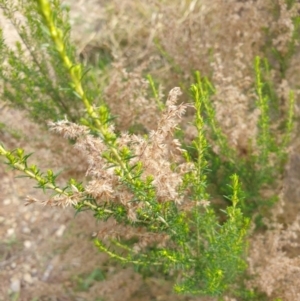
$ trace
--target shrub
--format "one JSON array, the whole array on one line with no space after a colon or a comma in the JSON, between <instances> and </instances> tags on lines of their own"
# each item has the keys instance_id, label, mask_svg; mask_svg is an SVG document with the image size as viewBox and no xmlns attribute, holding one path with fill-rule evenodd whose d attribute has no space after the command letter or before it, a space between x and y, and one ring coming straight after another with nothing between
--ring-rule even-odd
<instances>
[{"instance_id":1,"label":"shrub","mask_svg":"<svg viewBox=\"0 0 300 301\"><path fill-rule=\"evenodd\" d=\"M93 73L87 73L86 67L77 60L75 48L70 42L67 10L56 0L37 0L18 3L18 8L26 20L19 21L15 15L17 6L4 1L0 1L6 17L12 21L22 40L14 49L9 48L1 34L0 51L1 62L0 73L4 88L2 98L27 111L29 116L38 122L48 120L47 124L50 129L70 140L78 151L85 155L87 166L86 179L81 182L72 178L62 187L57 182L58 175L52 169L42 172L39 167L28 163L29 157L21 147L11 151L1 144L0 152L10 167L19 171L36 182L37 187L53 193L45 202L30 197L25 204L38 203L60 207L73 206L76 211L90 210L97 220L115 219L116 224L94 239L95 247L124 264L134 264L140 271L155 270L165 273L173 273L176 277L175 292L210 296L239 295L245 280L247 241L251 220L268 215L268 206L275 202L276 195L266 196L265 192L280 178L286 158L286 150L292 134L295 102L294 93L290 92L286 107L280 112L267 58L254 57L254 77L255 105L257 124L256 136L242 149L235 148L219 124L216 112L216 89L207 77L202 77L198 71L194 73L194 82L189 90L189 96L193 103L177 103L182 91L178 87L171 90L165 103L151 75L146 80L134 82L134 73L123 73L132 90L137 91L142 81L143 90L139 91L144 99L150 95L152 107L156 102L157 127L152 129L145 121L144 136L131 127L130 133L117 129L109 109L110 104L98 99L100 92ZM191 119L192 109L194 114L193 129L196 134L188 136L185 125L178 131L178 125ZM171 58L173 53L166 52L157 42L159 50ZM292 36L291 49L295 46L296 37ZM125 85L123 80L116 81L119 86ZM131 120L122 124L133 125ZM183 66L189 73L191 68ZM137 106L140 112L142 106Z\"/></svg>"}]
</instances>

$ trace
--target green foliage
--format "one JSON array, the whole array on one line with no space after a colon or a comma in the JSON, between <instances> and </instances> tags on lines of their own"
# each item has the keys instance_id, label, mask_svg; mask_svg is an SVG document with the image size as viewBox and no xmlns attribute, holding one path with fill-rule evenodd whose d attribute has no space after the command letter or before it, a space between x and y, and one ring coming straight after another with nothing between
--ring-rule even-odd
<instances>
[{"instance_id":1,"label":"green foliage","mask_svg":"<svg viewBox=\"0 0 300 301\"><path fill-rule=\"evenodd\" d=\"M83 115L83 108L82 103L72 87L70 75L62 65L60 53L57 51L57 47L63 47L63 50L72 61L76 61L76 54L74 46L70 42L70 26L68 20L68 8L60 4L60 1L51 1L51 16L55 25L60 28L60 33L63 45L56 45L52 42L49 30L42 20L42 16L39 14L37 1L32 0L28 1L18 1L14 3L11 1L0 0L0 7L4 11L4 16L10 20L17 32L20 38L14 47L5 42L1 28L0 31L0 78L5 87L1 91L1 97L13 105L25 110L31 118L40 123L45 124L45 121L62 119L66 115L70 121L78 121ZM88 95L98 103L99 91L96 85L88 89ZM81 77L82 84L86 86L93 80L93 75L82 72ZM21 13L24 19L20 20L17 13ZM72 66L72 74L76 70L75 66Z\"/></svg>"},{"instance_id":2,"label":"green foliage","mask_svg":"<svg viewBox=\"0 0 300 301\"><path fill-rule=\"evenodd\" d=\"M228 194L228 188L226 184L226 180L231 174L235 173L239 176L244 193L243 197L247 201L242 201L241 206L245 214L250 217L256 212L264 213L266 209L276 201L276 195L266 198L261 193L264 188L268 187L275 182L283 171L283 165L286 159L286 148L290 138L294 122L294 96L293 92L290 93L288 109L286 116L279 118L279 114L274 114L274 110L276 113L276 97L272 88L272 83L263 77L265 70L261 65L261 59L256 56L254 69L255 71L255 89L257 97L256 106L260 111L260 115L258 123L258 135L256 141L258 150L255 153L250 141L247 151L247 155L243 157L237 153L235 149L229 146L226 136L222 132L221 127L216 123L215 113L211 99L215 92L214 88L207 78L201 78L199 72L196 72L196 80L200 88L200 96L203 100L203 109L201 112L205 115L209 130L209 134L219 147L219 152L217 155L212 149L208 149L209 167L211 171L208 175L209 182L216 188L215 192L219 195L223 196ZM267 69L268 65L266 59L263 66ZM278 126L278 119L280 122Z\"/></svg>"},{"instance_id":3,"label":"green foliage","mask_svg":"<svg viewBox=\"0 0 300 301\"><path fill-rule=\"evenodd\" d=\"M101 251L124 264L132 264L141 270L157 270L164 273L173 272L177 279L174 289L177 293L186 293L198 295L221 296L226 292L234 293L238 290L236 281L242 279L246 269L247 235L253 214L257 212L263 214L266 206L272 204L275 198L265 198L261 192L265 187L269 187L280 174L285 158L285 151L293 128L294 108L294 96L291 91L287 115L277 124L277 117L283 115L277 110L278 100L269 77L268 62L257 57L254 64L255 76L256 107L261 111L258 123L257 150L253 151L249 141L249 149L243 158L231 147L216 120L215 111L211 99L215 91L213 84L199 73L195 72L195 83L190 89L195 109L195 126L198 133L191 145L187 145L182 159L192 167L183 174L179 191L189 206L188 210L183 209L171 199L160 203L152 175L145 176L142 161L131 162L136 155L129 145L119 145L117 133L113 132L112 118L106 104L95 101L98 88L88 86L89 79L93 82L92 75L86 74L84 66L77 62L74 48L69 41L69 27L66 9L56 0L19 1L17 6L0 0L0 7L4 9L5 16L11 20L20 35L23 44L17 43L14 51L7 46L1 34L0 41L0 77L4 83L3 98L26 110L38 122L48 119L59 119L66 115L72 121L76 121L86 126L90 134L99 138L107 150L98 155L113 169L119 181L117 189L125 188L132 196L132 203L141 205L136 211L136 221L130 220L125 204L114 202L99 202L89 194L83 184L71 178L63 188L57 184L57 175L50 169L44 173L35 165L30 165L23 149L7 150L4 145L0 145L0 155L6 158L6 163L12 168L21 171L24 177L34 179L37 188L53 192L52 204L59 205L63 197L78 212L91 209L95 219L107 221L111 217L124 226L135 228L139 227L151 234L165 234L169 240L165 246L153 245L136 253L132 241L94 239L94 244ZM86 278L78 277L80 290L87 290L94 280L99 280L103 276L100 270L96 270ZM160 110L164 111L165 105L161 103L154 80L148 75L150 87ZM222 196L227 201L225 209L216 206L213 201L215 196ZM18 9L26 18L24 25L16 19L15 13ZM214 152L208 141L217 144L219 152ZM244 292L249 300L254 296L251 292ZM165 58L172 60L156 43ZM273 131L283 133L275 140ZM213 185L216 189L210 194L208 188ZM178 66L174 65L174 71L181 72ZM29 203L36 200L28 199Z\"/></svg>"},{"instance_id":4,"label":"green foliage","mask_svg":"<svg viewBox=\"0 0 300 301\"><path fill-rule=\"evenodd\" d=\"M240 208L236 207L239 201L237 197L240 190L237 175L232 175L232 187L233 193L231 197L233 205L228 207L225 213L227 218L226 222L222 224L219 223L214 210L208 206L204 209L200 204L196 202L191 214L180 214L175 212L173 216L166 217L164 224L168 223L168 227L160 227L159 229L155 226L154 231L167 231L170 235L174 244L174 248L153 248L144 253L137 253L127 245L113 239L111 243L122 250L126 255L121 256L113 251L111 247L106 247L104 242L98 239L95 240L95 244L101 252L105 252L115 259L125 263L131 263L142 268L147 269L155 267L165 273L172 271L181 275L182 280L175 284L174 289L176 293L187 293L199 295L206 295L217 296L228 290L230 284L245 270L246 266L244 255L246 246L245 239L249 224L249 219L244 218Z\"/></svg>"},{"instance_id":5,"label":"green foliage","mask_svg":"<svg viewBox=\"0 0 300 301\"><path fill-rule=\"evenodd\" d=\"M157 105L158 108L162 111L164 109L164 105L161 101L159 97L158 90L151 75L149 73L147 76L147 81L148 79L152 92L152 93L156 101Z\"/></svg>"}]
</instances>

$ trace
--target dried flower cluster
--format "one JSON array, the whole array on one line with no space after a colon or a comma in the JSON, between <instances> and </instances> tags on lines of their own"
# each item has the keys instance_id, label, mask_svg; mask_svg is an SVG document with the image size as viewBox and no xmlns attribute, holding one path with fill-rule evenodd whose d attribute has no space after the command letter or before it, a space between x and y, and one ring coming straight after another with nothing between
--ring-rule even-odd
<instances>
[{"instance_id":1,"label":"dried flower cluster","mask_svg":"<svg viewBox=\"0 0 300 301\"><path fill-rule=\"evenodd\" d=\"M130 162L132 166L140 162L143 168L143 178L150 176L154 177L153 185L155 186L158 199L161 202L172 200L176 203L181 203L181 197L178 193L178 188L182 181L180 172L172 170L171 163L179 163L182 157L178 155L181 153L180 143L172 137L175 128L186 111L187 105L185 104L176 105L177 99L181 93L179 88L174 88L170 93L166 104L167 108L160 118L157 129L151 132L148 139L134 134L122 133L117 139L117 143L120 148L125 147L129 147L132 151L134 155ZM90 176L91 180L87 183L84 194L91 195L98 203L113 202L118 202L127 207L129 216L131 220L135 220L136 216L135 212L140 204L135 205L132 201L133 196L131 192L121 183L120 179L115 172L115 168L110 166L102 155L111 150L105 144L102 139L89 134L89 130L86 126L78 125L64 120L56 123L49 122L50 129L69 139L76 139L75 148L84 154L88 165L86 176ZM77 195L79 201L83 196ZM70 202L67 197L66 201Z\"/></svg>"}]
</instances>

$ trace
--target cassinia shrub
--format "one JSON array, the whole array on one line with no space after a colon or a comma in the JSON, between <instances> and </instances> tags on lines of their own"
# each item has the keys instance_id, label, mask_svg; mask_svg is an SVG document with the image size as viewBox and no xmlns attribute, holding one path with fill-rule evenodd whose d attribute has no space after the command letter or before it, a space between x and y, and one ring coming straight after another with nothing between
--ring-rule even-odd
<instances>
[{"instance_id":1,"label":"cassinia shrub","mask_svg":"<svg viewBox=\"0 0 300 301\"><path fill-rule=\"evenodd\" d=\"M56 183L57 175L50 169L43 173L36 165L28 165L28 155L20 148L10 151L1 143L0 153L11 168L19 170L22 174L34 180L39 188L53 192L48 200L42 202L33 198L27 198L27 204L36 202L59 207L73 206L76 211L90 210L97 220L115 219L116 224L97 237L94 242L98 249L125 264L133 264L140 270L154 269L165 273L172 272L177 278L173 289L178 293L185 293L214 296L221 296L226 292L234 292L242 287L246 263L247 237L252 216L262 217L270 204L274 203L276 197L264 198L263 189L272 184L282 171L293 127L294 109L294 93L290 92L288 108L278 127L272 116L274 110L272 83L269 78L268 60L256 57L254 62L256 107L259 111L256 141L252 141L247 154L243 157L229 143L218 124L212 100L216 91L209 79L196 72L194 82L189 91L193 104L177 104L182 91L178 88L172 89L165 103L160 100L156 85L149 74L148 82L160 112L156 129L144 135L116 130L107 104L103 101L94 76L78 60L69 36L68 11L58 0L18 1L14 3L0 0L0 5L6 17L13 23L21 39L13 50L8 46L0 31L0 74L3 99L24 110L37 122L47 124L50 129L73 142L74 147L86 157L87 167L87 177L83 180L70 179L63 188ZM193 107L195 135L193 141L177 140L175 136L185 136L184 130L176 131L186 112ZM226 200L221 207L212 201L217 194ZM19 20L15 15L18 10L24 19Z\"/></svg>"}]
</instances>

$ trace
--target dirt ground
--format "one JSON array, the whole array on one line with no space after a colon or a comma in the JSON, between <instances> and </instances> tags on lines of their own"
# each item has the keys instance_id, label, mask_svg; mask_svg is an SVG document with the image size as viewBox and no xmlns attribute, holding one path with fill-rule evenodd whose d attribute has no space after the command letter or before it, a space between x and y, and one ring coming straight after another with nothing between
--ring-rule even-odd
<instances>
[{"instance_id":1,"label":"dirt ground","mask_svg":"<svg viewBox=\"0 0 300 301\"><path fill-rule=\"evenodd\" d=\"M92 234L101 230L102 224L95 221L88 212L75 216L71 207L64 210L36 205L24 206L24 201L27 195L43 199L47 198L42 192L34 188L34 183L26 178L16 179L18 173L11 170L1 162L0 169L0 301L140 301L213 300L205 298L198 298L186 296L175 296L172 292L172 282L161 278L149 277L145 279L129 267L123 267L108 260L107 256L98 252L92 242ZM58 142L57 138L40 130L37 126L25 119L23 114L7 107L2 103L0 111L1 123L7 124L7 128L0 130L0 139L9 148L22 147L28 152L35 151L33 161L37 161L41 168L53 167L58 170L62 163L66 166L65 174L72 174L75 170L72 164L78 161L73 156L77 155L63 140ZM293 219L299 210L300 180L300 155L296 154L299 148L295 146L291 152L290 166L287 170L284 181L286 189L287 209L287 219ZM69 1L72 6L71 15L74 25L81 29L79 34L88 37L92 32L91 28L95 28L96 11L95 6L99 1ZM6 35L12 40L16 38L12 28L0 18L0 26L5 28ZM65 162L60 162L61 151L70 151L70 158ZM80 27L86 15L92 12L89 19ZM78 170L78 176L83 171Z\"/></svg>"}]
</instances>

